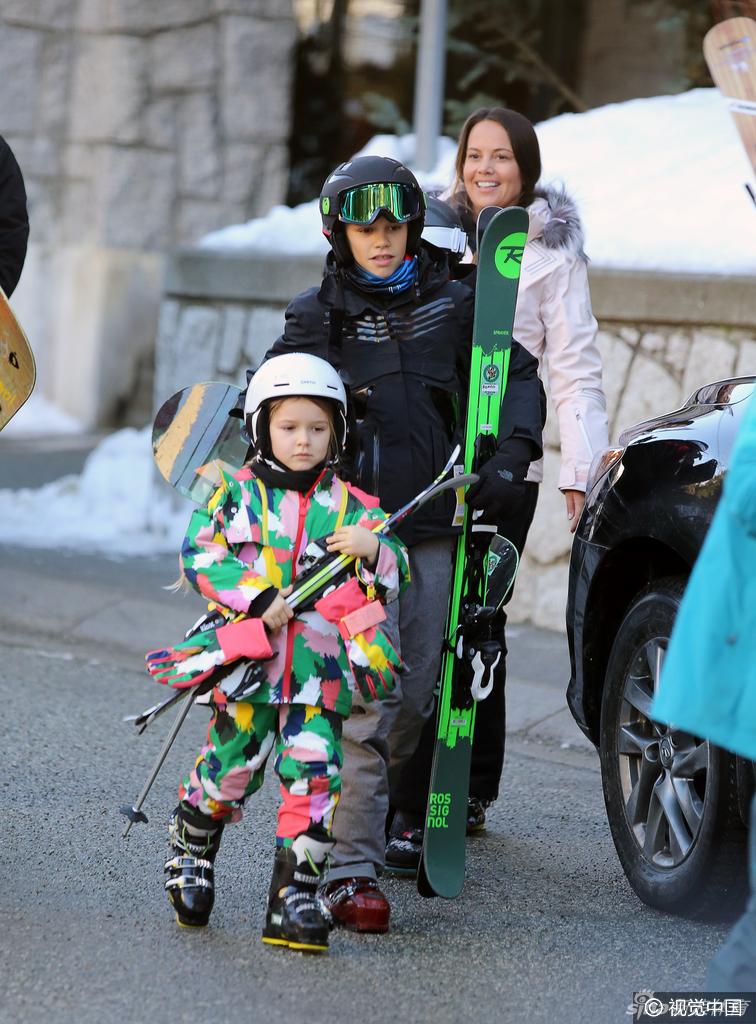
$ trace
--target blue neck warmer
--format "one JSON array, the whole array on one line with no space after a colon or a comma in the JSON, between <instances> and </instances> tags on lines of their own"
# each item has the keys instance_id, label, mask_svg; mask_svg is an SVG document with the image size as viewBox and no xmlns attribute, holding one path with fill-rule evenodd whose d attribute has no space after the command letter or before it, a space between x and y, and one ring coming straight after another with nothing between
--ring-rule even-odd
<instances>
[{"instance_id":1,"label":"blue neck warmer","mask_svg":"<svg viewBox=\"0 0 756 1024\"><path fill-rule=\"evenodd\" d=\"M347 273L354 283L363 291L376 292L400 293L410 288L415 282L417 278L417 256L410 259L404 259L391 276L384 278L365 270L356 264Z\"/></svg>"}]
</instances>

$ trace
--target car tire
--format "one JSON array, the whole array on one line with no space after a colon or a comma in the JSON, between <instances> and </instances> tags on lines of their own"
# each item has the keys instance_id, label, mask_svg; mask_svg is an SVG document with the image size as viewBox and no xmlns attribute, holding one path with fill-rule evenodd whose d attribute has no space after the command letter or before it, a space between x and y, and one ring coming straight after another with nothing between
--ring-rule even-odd
<instances>
[{"instance_id":1,"label":"car tire","mask_svg":"<svg viewBox=\"0 0 756 1024\"><path fill-rule=\"evenodd\" d=\"M600 759L605 806L614 843L627 879L642 901L658 910L695 918L727 918L741 909L747 889L746 834L739 812L736 758L724 750L672 727L652 721L649 711L662 662L685 585L684 578L661 578L635 596L616 634L609 657L602 700L600 735Z\"/></svg>"}]
</instances>

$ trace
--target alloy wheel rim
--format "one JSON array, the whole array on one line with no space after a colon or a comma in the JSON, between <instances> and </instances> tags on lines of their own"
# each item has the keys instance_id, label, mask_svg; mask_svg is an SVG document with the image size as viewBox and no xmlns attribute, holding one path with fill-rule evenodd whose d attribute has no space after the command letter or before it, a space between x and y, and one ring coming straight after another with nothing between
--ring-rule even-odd
<instances>
[{"instance_id":1,"label":"alloy wheel rim","mask_svg":"<svg viewBox=\"0 0 756 1024\"><path fill-rule=\"evenodd\" d=\"M686 859L698 838L703 817L710 758L710 744L672 726L660 724L651 718L651 705L658 686L668 636L657 636L642 644L633 658L624 679L618 727L618 762L624 813L631 832L644 857L657 868L674 869Z\"/></svg>"}]
</instances>

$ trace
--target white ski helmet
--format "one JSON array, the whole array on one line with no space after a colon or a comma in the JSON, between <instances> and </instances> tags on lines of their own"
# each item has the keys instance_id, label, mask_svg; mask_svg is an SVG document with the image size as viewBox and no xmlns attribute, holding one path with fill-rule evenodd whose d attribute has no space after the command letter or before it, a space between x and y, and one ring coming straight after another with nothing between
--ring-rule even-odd
<instances>
[{"instance_id":1,"label":"white ski helmet","mask_svg":"<svg viewBox=\"0 0 756 1024\"><path fill-rule=\"evenodd\" d=\"M325 360L312 354L295 352L275 356L263 363L253 376L247 388L244 410L245 422L248 434L254 446L259 447L262 439L260 435L260 415L267 403L273 400L290 397L310 397L329 400L334 404L336 415L334 425L340 452L346 443L347 425L347 398L344 384L333 366ZM267 425L263 434L267 435Z\"/></svg>"}]
</instances>

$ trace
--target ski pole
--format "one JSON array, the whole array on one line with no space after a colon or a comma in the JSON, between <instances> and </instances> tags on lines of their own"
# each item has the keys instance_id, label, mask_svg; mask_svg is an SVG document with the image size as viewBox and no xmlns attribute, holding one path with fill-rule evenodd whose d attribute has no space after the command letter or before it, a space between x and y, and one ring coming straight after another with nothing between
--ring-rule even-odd
<instances>
[{"instance_id":1,"label":"ski pole","mask_svg":"<svg viewBox=\"0 0 756 1024\"><path fill-rule=\"evenodd\" d=\"M130 820L121 836L125 839L128 835L131 827L135 822L142 821L146 823L148 820L146 815L141 809L144 802L191 707L196 695L193 687L186 695L185 699L167 736L159 753L152 770L134 805L121 807L119 811Z\"/></svg>"}]
</instances>

